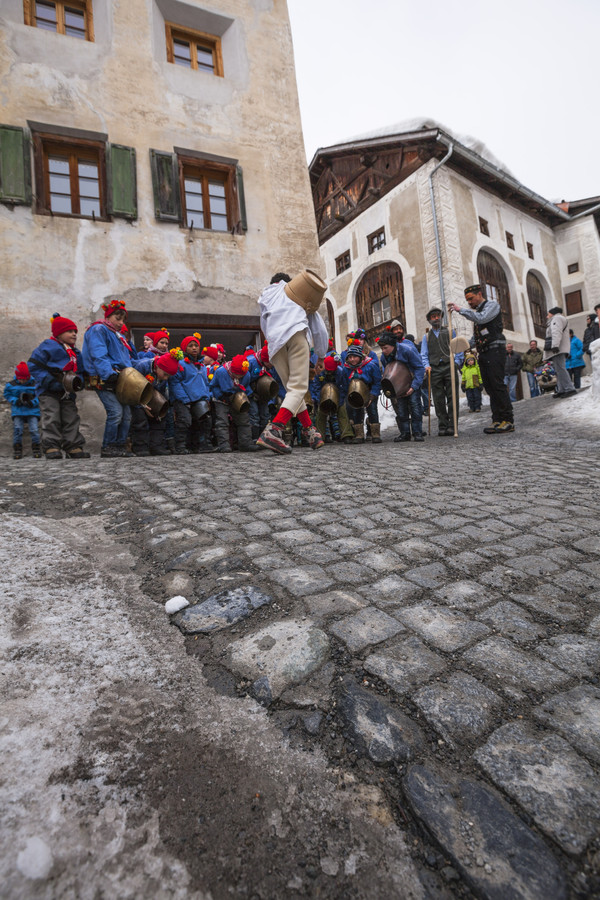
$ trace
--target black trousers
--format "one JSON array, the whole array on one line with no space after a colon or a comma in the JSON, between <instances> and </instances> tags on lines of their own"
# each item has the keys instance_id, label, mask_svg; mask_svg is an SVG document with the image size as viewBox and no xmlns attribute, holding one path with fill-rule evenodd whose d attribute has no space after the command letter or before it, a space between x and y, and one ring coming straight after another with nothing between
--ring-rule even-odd
<instances>
[{"instance_id":1,"label":"black trousers","mask_svg":"<svg viewBox=\"0 0 600 900\"><path fill-rule=\"evenodd\" d=\"M453 427L452 386L450 364L431 366L431 392L438 421L438 429L444 431ZM457 418L458 420L459 407L458 403L459 397L458 370L455 366L455 394L457 401Z\"/></svg>"},{"instance_id":2,"label":"black trousers","mask_svg":"<svg viewBox=\"0 0 600 900\"><path fill-rule=\"evenodd\" d=\"M497 347L480 352L478 359L484 387L490 398L491 413L493 422L514 422L513 407L509 397L508 388L504 383L504 376L506 357L506 347Z\"/></svg>"}]
</instances>

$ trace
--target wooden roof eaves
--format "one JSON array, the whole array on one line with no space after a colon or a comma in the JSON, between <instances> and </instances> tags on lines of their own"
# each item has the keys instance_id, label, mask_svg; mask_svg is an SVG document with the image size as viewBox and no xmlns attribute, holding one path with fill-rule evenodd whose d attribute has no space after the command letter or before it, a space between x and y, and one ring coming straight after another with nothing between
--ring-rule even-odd
<instances>
[{"instance_id":1,"label":"wooden roof eaves","mask_svg":"<svg viewBox=\"0 0 600 900\"><path fill-rule=\"evenodd\" d=\"M429 129L412 132L368 138L318 149L309 166L310 175L316 174L319 157L326 157L346 155L366 150L381 149L394 146L432 141L439 145L439 151L445 153L450 143L453 145L453 153L448 163L459 171L464 170L472 177L476 177L488 188L493 186L501 196L511 195L509 202L543 218L551 225L558 225L569 221L571 216L554 204L527 188L515 178L497 167L440 129Z\"/></svg>"}]
</instances>

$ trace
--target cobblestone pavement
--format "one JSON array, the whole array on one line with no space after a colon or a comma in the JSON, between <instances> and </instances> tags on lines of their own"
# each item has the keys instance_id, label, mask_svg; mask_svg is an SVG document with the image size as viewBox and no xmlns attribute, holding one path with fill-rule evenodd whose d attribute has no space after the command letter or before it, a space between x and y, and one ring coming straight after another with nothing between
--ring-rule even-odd
<instances>
[{"instance_id":1,"label":"cobblestone pavement","mask_svg":"<svg viewBox=\"0 0 600 900\"><path fill-rule=\"evenodd\" d=\"M389 861L354 852L339 820L315 825L315 845L305 841L297 859L284 857L295 830L293 812L271 816L264 843L252 845L253 875L238 859L253 829L254 806L238 818L231 844L205 851L222 840L206 820L193 831L182 812L185 840L159 817L160 840L170 840L170 851L192 874L188 888L215 896L430 897L541 898L600 896L600 557L597 434L593 427L561 425L542 404L522 403L515 435L483 437L480 417L471 416L458 440L432 438L423 445L393 444L389 434L381 446L327 447L318 453L296 449L289 459L267 454L87 462L4 462L2 508L9 520L91 522L132 555L142 603L158 618L164 600L181 593L191 602L161 633L161 640L204 677L216 704L238 709L241 722L249 705L281 735L280 760L322 755L339 791L362 789L365 836L374 821L401 834L416 881L378 882ZM244 795L244 769L228 769Z\"/></svg>"}]
</instances>

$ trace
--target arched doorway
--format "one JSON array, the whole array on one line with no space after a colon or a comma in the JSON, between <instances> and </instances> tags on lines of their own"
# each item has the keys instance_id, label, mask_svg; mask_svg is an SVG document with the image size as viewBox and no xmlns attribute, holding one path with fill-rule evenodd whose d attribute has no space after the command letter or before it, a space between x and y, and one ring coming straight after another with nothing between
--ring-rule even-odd
<instances>
[{"instance_id":1,"label":"arched doorway","mask_svg":"<svg viewBox=\"0 0 600 900\"><path fill-rule=\"evenodd\" d=\"M499 261L491 254L484 250L480 250L477 259L478 280L483 286L486 299L498 301L501 308L504 328L513 331L514 327L510 296L510 291L507 278L503 268Z\"/></svg>"},{"instance_id":2,"label":"arched doorway","mask_svg":"<svg viewBox=\"0 0 600 900\"><path fill-rule=\"evenodd\" d=\"M543 287L540 281L533 272L528 272L526 278L526 286L530 309L533 322L535 336L541 338L545 338L546 327L547 307L545 295Z\"/></svg>"},{"instance_id":3,"label":"arched doorway","mask_svg":"<svg viewBox=\"0 0 600 900\"><path fill-rule=\"evenodd\" d=\"M356 290L356 304L358 325L367 333L368 338L372 338L381 332L394 318L399 318L404 324L405 318L403 283L401 268L395 263L387 262L368 270L360 281Z\"/></svg>"}]
</instances>

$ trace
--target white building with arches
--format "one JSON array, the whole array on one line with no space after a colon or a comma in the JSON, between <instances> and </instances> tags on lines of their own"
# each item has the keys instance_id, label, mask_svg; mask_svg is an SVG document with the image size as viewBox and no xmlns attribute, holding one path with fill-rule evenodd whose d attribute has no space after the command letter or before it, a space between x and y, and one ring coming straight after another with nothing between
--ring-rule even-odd
<instances>
[{"instance_id":1,"label":"white building with arches","mask_svg":"<svg viewBox=\"0 0 600 900\"><path fill-rule=\"evenodd\" d=\"M521 352L533 338L543 344L547 308L562 306L576 335L582 337L587 313L600 301L600 198L555 205L521 184L494 159L483 146L468 139L459 139L429 120L397 127L318 150L309 166L323 270L328 286L330 326L337 348L344 347L346 333L362 326L372 338L396 316L404 322L407 332L420 339L426 328L426 310L447 300L464 303L464 286L479 282L502 306L506 337ZM455 327L470 334L470 323L458 316Z\"/></svg>"}]
</instances>

